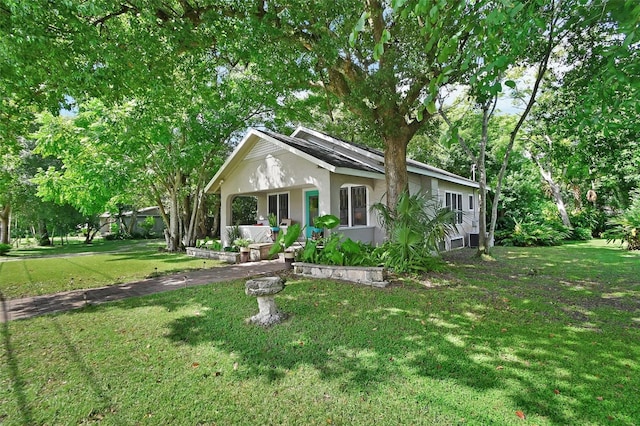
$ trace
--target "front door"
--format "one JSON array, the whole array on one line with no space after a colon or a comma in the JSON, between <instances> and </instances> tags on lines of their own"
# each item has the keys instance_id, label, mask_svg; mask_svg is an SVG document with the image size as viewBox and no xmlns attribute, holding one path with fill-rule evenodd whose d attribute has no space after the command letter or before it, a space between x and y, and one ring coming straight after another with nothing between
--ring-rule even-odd
<instances>
[{"instance_id":1,"label":"front door","mask_svg":"<svg viewBox=\"0 0 640 426\"><path fill-rule=\"evenodd\" d=\"M306 237L310 238L314 229L314 219L319 216L319 193L316 189L312 191L307 191L305 196L306 200Z\"/></svg>"}]
</instances>

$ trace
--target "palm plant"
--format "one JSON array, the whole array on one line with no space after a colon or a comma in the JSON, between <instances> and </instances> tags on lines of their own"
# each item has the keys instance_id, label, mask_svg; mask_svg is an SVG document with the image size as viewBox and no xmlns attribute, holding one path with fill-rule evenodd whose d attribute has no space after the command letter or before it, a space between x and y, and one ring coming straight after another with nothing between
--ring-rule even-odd
<instances>
[{"instance_id":1,"label":"palm plant","mask_svg":"<svg viewBox=\"0 0 640 426\"><path fill-rule=\"evenodd\" d=\"M631 205L623 213L608 222L613 227L605 232L605 236L609 242L617 240L627 243L627 250L640 250L640 188L631 193Z\"/></svg>"},{"instance_id":2,"label":"palm plant","mask_svg":"<svg viewBox=\"0 0 640 426\"><path fill-rule=\"evenodd\" d=\"M412 195L405 191L399 198L394 210L381 203L374 204L372 208L378 215L380 223L386 231L389 240L380 249L380 255L385 266L398 272L417 271L428 270L433 263L434 254L438 252L440 243L449 234L457 230L454 222L455 212L440 206L437 201L420 192Z\"/></svg>"}]
</instances>

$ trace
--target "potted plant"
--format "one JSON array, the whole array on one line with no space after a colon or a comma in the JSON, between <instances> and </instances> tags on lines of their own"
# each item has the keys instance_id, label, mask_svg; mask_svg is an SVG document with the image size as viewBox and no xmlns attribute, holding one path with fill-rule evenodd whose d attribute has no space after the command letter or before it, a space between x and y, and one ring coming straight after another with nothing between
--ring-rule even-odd
<instances>
[{"instance_id":1,"label":"potted plant","mask_svg":"<svg viewBox=\"0 0 640 426\"><path fill-rule=\"evenodd\" d=\"M269 252L270 257L284 251L284 258L288 268L291 268L296 253L292 250L288 250L298 239L302 233L302 229L300 223L296 223L289 226L286 233L281 233L275 241L274 244Z\"/></svg>"},{"instance_id":2,"label":"potted plant","mask_svg":"<svg viewBox=\"0 0 640 426\"><path fill-rule=\"evenodd\" d=\"M278 222L278 220L275 214L271 213L270 215L269 213L268 220L269 224L272 234L272 238L274 242L276 241L279 233L280 229Z\"/></svg>"},{"instance_id":3,"label":"potted plant","mask_svg":"<svg viewBox=\"0 0 640 426\"><path fill-rule=\"evenodd\" d=\"M249 261L249 255L250 251L249 246L253 240L246 238L238 238L233 241L233 245L239 248L240 254L240 262L244 263Z\"/></svg>"}]
</instances>

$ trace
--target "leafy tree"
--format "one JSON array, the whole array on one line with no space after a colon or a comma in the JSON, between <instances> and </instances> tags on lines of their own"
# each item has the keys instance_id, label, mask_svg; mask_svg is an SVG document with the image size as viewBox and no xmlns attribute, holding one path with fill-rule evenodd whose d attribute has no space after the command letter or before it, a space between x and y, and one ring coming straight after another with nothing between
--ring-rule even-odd
<instances>
[{"instance_id":1,"label":"leafy tree","mask_svg":"<svg viewBox=\"0 0 640 426\"><path fill-rule=\"evenodd\" d=\"M538 90L547 71L553 49L562 38L564 31L558 26L567 21L571 9L570 3L553 2L547 3L517 3L517 8L511 9L505 5L487 10L486 18L492 25L480 26L482 43L477 46L476 54L481 58L480 66L469 73L467 82L469 95L482 113L480 139L475 152L468 144L464 137L457 132L457 125L451 121L441 106L440 113L452 130L453 136L459 141L475 164L478 172L480 188L479 254L488 254L493 243L498 214L498 207L504 178L517 135L534 104ZM518 87L514 80L505 80L505 75L510 68L528 64L534 65L535 71L534 81L523 112L511 130L509 140L501 160L502 164L493 185L494 196L492 205L490 227L486 224L487 210L487 174L485 158L489 140L489 124L495 112L499 95L503 89L502 84L514 90Z\"/></svg>"},{"instance_id":2,"label":"leafy tree","mask_svg":"<svg viewBox=\"0 0 640 426\"><path fill-rule=\"evenodd\" d=\"M111 146L104 142L114 136L116 118L98 102L92 102L88 109L82 109L76 118L54 116L49 113L42 114L39 121L40 127L34 136L37 143L36 152L42 155L59 159L59 163L40 169L32 180L38 187L38 195L45 200L61 205L68 204L79 210L86 220L85 242L90 243L99 230L97 217L108 209L109 203L115 203L128 186L128 177L132 169L132 163L124 161L110 161L103 149ZM94 138L103 142L102 146L91 143Z\"/></svg>"},{"instance_id":3,"label":"leafy tree","mask_svg":"<svg viewBox=\"0 0 640 426\"><path fill-rule=\"evenodd\" d=\"M566 72L557 74L546 89L542 102L535 115L534 131L541 135L545 134L555 141L565 140L571 144L554 156L550 152L547 156L557 162L557 167L567 171L567 182L576 192L577 209L587 202L586 197L587 191L596 191L598 205L624 209L629 203L629 192L640 185L639 156L638 142L640 129L635 122L639 106L638 89L640 33L635 29L640 18L640 7L632 2L609 2L601 5L600 19L571 34L563 62Z\"/></svg>"}]
</instances>

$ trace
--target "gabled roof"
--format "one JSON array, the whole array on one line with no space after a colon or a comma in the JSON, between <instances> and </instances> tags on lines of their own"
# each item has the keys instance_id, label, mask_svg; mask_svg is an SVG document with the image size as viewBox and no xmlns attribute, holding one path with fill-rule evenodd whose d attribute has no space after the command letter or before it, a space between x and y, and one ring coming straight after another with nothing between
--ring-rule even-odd
<instances>
[{"instance_id":1,"label":"gabled roof","mask_svg":"<svg viewBox=\"0 0 640 426\"><path fill-rule=\"evenodd\" d=\"M266 130L250 129L245 136L205 188L205 192L216 192L219 188L225 174L242 161L260 139L266 140L323 168L335 173L370 177L378 179L384 179L384 153L375 149L353 144L320 132L302 127L298 127L291 136L284 135ZM407 165L408 172L431 177L467 186L477 188L478 183L438 168L412 160L408 159Z\"/></svg>"},{"instance_id":2,"label":"gabled roof","mask_svg":"<svg viewBox=\"0 0 640 426\"><path fill-rule=\"evenodd\" d=\"M348 142L323 133L300 126L294 132L292 136L298 138L311 138L319 143L323 140L328 143L329 149L333 149L337 152L344 155L357 157L362 162L380 170L384 174L384 153L377 149ZM439 168L422 163L411 159L407 159L407 172L436 178L471 187L478 188L479 184L474 181Z\"/></svg>"},{"instance_id":3,"label":"gabled roof","mask_svg":"<svg viewBox=\"0 0 640 426\"><path fill-rule=\"evenodd\" d=\"M317 143L317 142L295 137L282 135L274 132L263 130L261 132L286 144L337 168L344 168L364 171L376 173L384 173L384 167L377 167L364 161L360 161L346 153L341 152L329 144Z\"/></svg>"}]
</instances>

